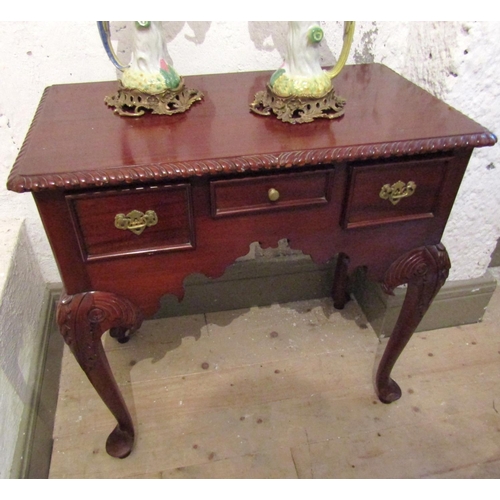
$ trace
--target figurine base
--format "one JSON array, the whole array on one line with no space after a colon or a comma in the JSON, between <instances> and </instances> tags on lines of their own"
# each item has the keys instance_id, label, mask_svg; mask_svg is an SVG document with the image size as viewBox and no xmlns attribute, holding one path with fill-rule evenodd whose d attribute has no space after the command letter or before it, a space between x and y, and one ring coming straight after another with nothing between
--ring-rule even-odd
<instances>
[{"instance_id":1,"label":"figurine base","mask_svg":"<svg viewBox=\"0 0 500 500\"><path fill-rule=\"evenodd\" d=\"M268 116L273 112L277 117L284 122L295 124L311 122L317 118L322 118L333 119L342 116L344 113L345 100L335 95L335 92L333 88L320 98L292 96L288 97L282 97L278 95L268 86L266 90L257 92L254 101L250 106L251 111L261 115Z\"/></svg>"},{"instance_id":2,"label":"figurine base","mask_svg":"<svg viewBox=\"0 0 500 500\"><path fill-rule=\"evenodd\" d=\"M114 108L114 112L122 116L129 116L133 117L142 116L146 111L150 111L154 114L171 115L187 111L193 103L202 99L204 94L196 90L186 88L182 79L179 88L172 90L167 90L159 94L150 94L134 89L125 88L121 84L117 93L111 96L106 96L104 102L109 106Z\"/></svg>"}]
</instances>

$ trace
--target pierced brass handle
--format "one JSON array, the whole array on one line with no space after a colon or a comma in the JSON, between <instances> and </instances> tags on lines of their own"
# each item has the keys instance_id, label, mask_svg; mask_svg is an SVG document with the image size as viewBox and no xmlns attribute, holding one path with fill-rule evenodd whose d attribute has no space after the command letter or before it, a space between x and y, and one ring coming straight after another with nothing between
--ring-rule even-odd
<instances>
[{"instance_id":1,"label":"pierced brass handle","mask_svg":"<svg viewBox=\"0 0 500 500\"><path fill-rule=\"evenodd\" d=\"M411 181L405 184L403 181L399 181L392 185L386 184L381 188L380 194L380 198L389 200L394 206L403 198L413 195L417 187L415 182Z\"/></svg>"},{"instance_id":2,"label":"pierced brass handle","mask_svg":"<svg viewBox=\"0 0 500 500\"><path fill-rule=\"evenodd\" d=\"M274 202L278 200L280 196L280 195L279 191L273 188L270 188L268 191L268 197L270 201Z\"/></svg>"},{"instance_id":3,"label":"pierced brass handle","mask_svg":"<svg viewBox=\"0 0 500 500\"><path fill-rule=\"evenodd\" d=\"M142 233L146 227L149 227L157 224L158 220L157 214L153 210L149 210L144 213L137 210L134 210L126 215L122 214L117 214L115 217L115 227L122 230L129 230L138 235Z\"/></svg>"}]
</instances>

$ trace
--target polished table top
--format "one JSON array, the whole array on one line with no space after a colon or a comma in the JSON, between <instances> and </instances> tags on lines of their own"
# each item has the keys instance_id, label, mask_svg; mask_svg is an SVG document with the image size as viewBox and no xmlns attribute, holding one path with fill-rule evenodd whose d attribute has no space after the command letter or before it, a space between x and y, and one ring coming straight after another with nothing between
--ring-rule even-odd
<instances>
[{"instance_id":1,"label":"polished table top","mask_svg":"<svg viewBox=\"0 0 500 500\"><path fill-rule=\"evenodd\" d=\"M496 142L496 137L483 127L381 64L347 66L334 81L337 94L347 100L345 116L335 120L317 120L313 123L293 125L251 113L248 107L257 91L264 89L271 73L256 72L186 77L186 86L202 91L205 98L186 113L170 116L147 115L139 118L117 117L104 103L104 97L116 91L117 82L104 82L87 84L55 85L46 89L41 105L8 182L8 188L19 192L58 188L70 189L175 179L192 176L261 170L333 163L340 161L403 155L491 145Z\"/></svg>"}]
</instances>

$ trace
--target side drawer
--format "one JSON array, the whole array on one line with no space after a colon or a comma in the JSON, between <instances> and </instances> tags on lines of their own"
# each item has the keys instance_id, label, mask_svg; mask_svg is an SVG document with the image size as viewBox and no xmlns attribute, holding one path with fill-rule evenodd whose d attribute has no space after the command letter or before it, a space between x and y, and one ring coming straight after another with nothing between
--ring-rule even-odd
<instances>
[{"instance_id":1,"label":"side drawer","mask_svg":"<svg viewBox=\"0 0 500 500\"><path fill-rule=\"evenodd\" d=\"M351 167L349 184L347 192L347 199L344 206L343 227L348 229L428 218L434 217L439 207L440 193L445 181L451 158L434 158L385 164L359 165Z\"/></svg>"},{"instance_id":2,"label":"side drawer","mask_svg":"<svg viewBox=\"0 0 500 500\"><path fill-rule=\"evenodd\" d=\"M293 173L261 176L252 178L211 181L211 206L212 216L216 217L277 210L295 207L304 207L328 203L327 196L329 171L313 171L315 172Z\"/></svg>"},{"instance_id":3,"label":"side drawer","mask_svg":"<svg viewBox=\"0 0 500 500\"><path fill-rule=\"evenodd\" d=\"M65 196L70 207L73 217L73 223L78 236L84 261L138 254L191 249L195 247L195 235L192 210L191 189L189 184L129 189L113 191L84 193Z\"/></svg>"}]
</instances>

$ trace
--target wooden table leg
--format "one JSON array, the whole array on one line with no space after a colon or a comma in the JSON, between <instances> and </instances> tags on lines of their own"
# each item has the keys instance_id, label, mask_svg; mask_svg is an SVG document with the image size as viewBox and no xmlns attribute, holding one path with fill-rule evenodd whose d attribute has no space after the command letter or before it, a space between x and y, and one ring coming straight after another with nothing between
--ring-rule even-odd
<instances>
[{"instance_id":1,"label":"wooden table leg","mask_svg":"<svg viewBox=\"0 0 500 500\"><path fill-rule=\"evenodd\" d=\"M376 377L376 385L377 395L382 403L391 403L401 397L401 390L397 383L390 377L393 366L414 332L439 290L447 279L450 266L450 262L448 254L442 243L437 245L421 247L407 253L402 256L391 265L384 278L383 286L386 293L391 294L395 287L407 283L408 287L403 305L397 321L379 365Z\"/></svg>"},{"instance_id":2,"label":"wooden table leg","mask_svg":"<svg viewBox=\"0 0 500 500\"><path fill-rule=\"evenodd\" d=\"M337 258L333 283L332 295L334 307L337 309L343 309L346 303L349 299L349 294L347 293L348 277L349 258L345 253L340 253Z\"/></svg>"},{"instance_id":3,"label":"wooden table leg","mask_svg":"<svg viewBox=\"0 0 500 500\"><path fill-rule=\"evenodd\" d=\"M62 335L75 357L99 395L119 423L109 436L106 443L106 451L112 456L119 458L124 458L130 454L134 441L134 430L131 417L113 375L102 345L101 337L104 332L111 328L119 328L121 332L125 329L132 332L139 328L143 318L140 310L127 299L105 292L91 291L70 296L63 294L57 308L57 321Z\"/></svg>"}]
</instances>

